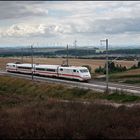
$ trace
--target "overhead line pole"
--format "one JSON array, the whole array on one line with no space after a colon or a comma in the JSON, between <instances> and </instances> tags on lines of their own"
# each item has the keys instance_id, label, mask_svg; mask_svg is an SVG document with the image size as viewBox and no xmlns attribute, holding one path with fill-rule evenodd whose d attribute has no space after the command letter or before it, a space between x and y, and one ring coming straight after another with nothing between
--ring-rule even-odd
<instances>
[{"instance_id":1,"label":"overhead line pole","mask_svg":"<svg viewBox=\"0 0 140 140\"><path fill-rule=\"evenodd\" d=\"M33 79L33 46L31 44L31 58L32 70L32 81Z\"/></svg>"},{"instance_id":2,"label":"overhead line pole","mask_svg":"<svg viewBox=\"0 0 140 140\"><path fill-rule=\"evenodd\" d=\"M108 71L108 39L104 39L106 40L100 40L100 42L105 42L106 44L106 93L110 92L109 91L108 84L109 80Z\"/></svg>"},{"instance_id":3,"label":"overhead line pole","mask_svg":"<svg viewBox=\"0 0 140 140\"><path fill-rule=\"evenodd\" d=\"M21 54L22 52L21 60L23 64L23 48L21 48Z\"/></svg>"},{"instance_id":4,"label":"overhead line pole","mask_svg":"<svg viewBox=\"0 0 140 140\"><path fill-rule=\"evenodd\" d=\"M75 40L74 43L75 48L75 52L76 52L77 46L76 42L77 44L77 40ZM75 53L75 59L77 57Z\"/></svg>"},{"instance_id":5,"label":"overhead line pole","mask_svg":"<svg viewBox=\"0 0 140 140\"><path fill-rule=\"evenodd\" d=\"M67 67L68 65L68 43L67 45Z\"/></svg>"}]
</instances>

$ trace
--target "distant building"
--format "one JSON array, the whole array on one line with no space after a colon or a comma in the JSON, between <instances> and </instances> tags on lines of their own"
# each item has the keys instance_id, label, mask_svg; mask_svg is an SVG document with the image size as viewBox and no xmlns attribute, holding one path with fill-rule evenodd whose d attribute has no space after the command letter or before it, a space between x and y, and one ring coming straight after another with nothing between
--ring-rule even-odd
<instances>
[{"instance_id":1,"label":"distant building","mask_svg":"<svg viewBox=\"0 0 140 140\"><path fill-rule=\"evenodd\" d=\"M96 53L101 53L105 51L104 49L94 48Z\"/></svg>"}]
</instances>

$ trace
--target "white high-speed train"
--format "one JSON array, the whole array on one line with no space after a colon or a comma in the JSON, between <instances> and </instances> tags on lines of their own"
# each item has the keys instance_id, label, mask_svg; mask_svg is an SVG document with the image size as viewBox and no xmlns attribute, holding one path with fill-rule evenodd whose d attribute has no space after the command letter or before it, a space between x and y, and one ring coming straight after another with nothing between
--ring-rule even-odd
<instances>
[{"instance_id":1,"label":"white high-speed train","mask_svg":"<svg viewBox=\"0 0 140 140\"><path fill-rule=\"evenodd\" d=\"M7 63L6 67L6 71L9 72L15 72L20 73L31 74L33 72L34 75L40 75L45 76L58 77L70 79L75 79L81 81L89 81L87 80L91 79L91 76L89 70L85 67L74 66L70 66L54 65L49 65L37 64L33 64L33 70L32 68L32 64L26 63L19 64L17 63Z\"/></svg>"}]
</instances>

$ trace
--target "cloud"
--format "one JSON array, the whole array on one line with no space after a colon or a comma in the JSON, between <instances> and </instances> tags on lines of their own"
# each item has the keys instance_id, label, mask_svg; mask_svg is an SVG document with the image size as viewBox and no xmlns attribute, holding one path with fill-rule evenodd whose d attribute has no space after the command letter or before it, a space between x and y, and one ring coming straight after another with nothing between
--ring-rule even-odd
<instances>
[{"instance_id":1,"label":"cloud","mask_svg":"<svg viewBox=\"0 0 140 140\"><path fill-rule=\"evenodd\" d=\"M116 34L131 33L140 33L140 27L139 29L140 22L140 18L119 18L114 19L108 19L107 21L107 19L94 21L91 28L92 28L91 31L91 32L96 33L112 34Z\"/></svg>"},{"instance_id":2,"label":"cloud","mask_svg":"<svg viewBox=\"0 0 140 140\"><path fill-rule=\"evenodd\" d=\"M73 33L73 27L72 29L71 25L64 25L58 24L60 25L54 24L50 24L52 25L46 24L29 24L31 25L27 24L28 25L24 24L15 24L11 26L6 30L5 29L0 31L0 35L3 37L38 37L36 36L52 37L64 34L69 34Z\"/></svg>"},{"instance_id":3,"label":"cloud","mask_svg":"<svg viewBox=\"0 0 140 140\"><path fill-rule=\"evenodd\" d=\"M74 34L79 34L84 35L82 36L88 35L107 34L122 34L126 33L130 34L135 33L140 33L140 27L139 29L140 22L140 18L118 18L114 19L106 19L91 21L90 20L78 22L76 23L72 21L68 23L69 22L64 23L38 24L22 24L24 23L19 24L15 24L6 29L0 31L0 35L3 37L38 37L55 37L67 35L71 36Z\"/></svg>"},{"instance_id":4,"label":"cloud","mask_svg":"<svg viewBox=\"0 0 140 140\"><path fill-rule=\"evenodd\" d=\"M66 42L75 38L79 38L84 39L88 41L88 38L92 39L93 38L98 38L105 36L113 36L117 37L121 36L125 38L125 36L122 36L128 34L127 39L133 35L134 38L135 34L140 34L140 2L136 1L128 1L130 2L124 1L84 1L21 1L17 2L11 1L12 2L0 1L0 38L4 39L5 37L12 38L16 43L17 38L37 38L39 42L40 40L44 40L44 37L49 40L53 39L53 41L61 39Z\"/></svg>"},{"instance_id":5,"label":"cloud","mask_svg":"<svg viewBox=\"0 0 140 140\"><path fill-rule=\"evenodd\" d=\"M48 15L48 10L40 5L43 5L44 2L42 1L43 2L30 1L26 2L20 1L19 2L15 1L0 1L0 20L7 19L14 19L26 17L31 16L42 16L40 15L45 16L47 13Z\"/></svg>"}]
</instances>

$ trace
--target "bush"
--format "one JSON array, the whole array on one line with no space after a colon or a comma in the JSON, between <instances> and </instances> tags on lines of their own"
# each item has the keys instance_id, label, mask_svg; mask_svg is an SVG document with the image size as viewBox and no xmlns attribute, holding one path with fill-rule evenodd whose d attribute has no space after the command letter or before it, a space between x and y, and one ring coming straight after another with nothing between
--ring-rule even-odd
<instances>
[{"instance_id":1,"label":"bush","mask_svg":"<svg viewBox=\"0 0 140 140\"><path fill-rule=\"evenodd\" d=\"M138 67L134 64L130 69L136 69Z\"/></svg>"},{"instance_id":2,"label":"bush","mask_svg":"<svg viewBox=\"0 0 140 140\"><path fill-rule=\"evenodd\" d=\"M137 67L135 64L128 69L132 70L130 69L135 69L140 68L140 60L137 65Z\"/></svg>"},{"instance_id":3,"label":"bush","mask_svg":"<svg viewBox=\"0 0 140 140\"><path fill-rule=\"evenodd\" d=\"M17 106L17 108L7 109L2 109L0 115L0 137L3 139L44 139L104 139L136 139L140 138L140 132L139 134L140 125L139 127L140 121L140 110L139 106L133 107L128 108L124 106L121 106L117 108L108 105L90 104L85 104L73 102L62 102L55 100L49 100L46 102L41 102L32 104L28 104L21 106Z\"/></svg>"},{"instance_id":4,"label":"bush","mask_svg":"<svg viewBox=\"0 0 140 140\"><path fill-rule=\"evenodd\" d=\"M140 68L140 60L138 63L138 68Z\"/></svg>"},{"instance_id":5,"label":"bush","mask_svg":"<svg viewBox=\"0 0 140 140\"><path fill-rule=\"evenodd\" d=\"M98 66L100 67L95 69L95 73L105 73L105 69L100 66Z\"/></svg>"},{"instance_id":6,"label":"bush","mask_svg":"<svg viewBox=\"0 0 140 140\"><path fill-rule=\"evenodd\" d=\"M108 62L108 65L109 73L120 72L126 71L127 70L126 66L122 67L121 64L119 67L118 63L116 66L114 62ZM105 66L102 68L103 67L99 66L100 67L95 69L95 73L102 73L106 74L106 63Z\"/></svg>"}]
</instances>

